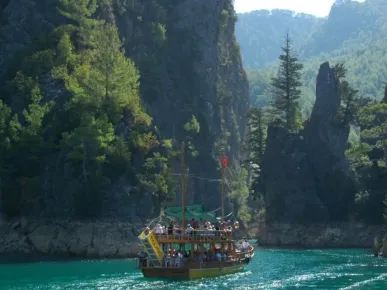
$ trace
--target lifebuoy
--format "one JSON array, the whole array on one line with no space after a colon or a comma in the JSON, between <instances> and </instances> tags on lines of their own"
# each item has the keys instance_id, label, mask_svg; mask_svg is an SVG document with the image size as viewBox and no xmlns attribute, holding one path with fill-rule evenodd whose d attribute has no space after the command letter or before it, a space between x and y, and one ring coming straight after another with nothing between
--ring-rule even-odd
<instances>
[{"instance_id":1,"label":"lifebuoy","mask_svg":"<svg viewBox=\"0 0 387 290\"><path fill-rule=\"evenodd\" d=\"M234 228L237 229L239 228L239 223L240 222L236 221L234 223Z\"/></svg>"}]
</instances>

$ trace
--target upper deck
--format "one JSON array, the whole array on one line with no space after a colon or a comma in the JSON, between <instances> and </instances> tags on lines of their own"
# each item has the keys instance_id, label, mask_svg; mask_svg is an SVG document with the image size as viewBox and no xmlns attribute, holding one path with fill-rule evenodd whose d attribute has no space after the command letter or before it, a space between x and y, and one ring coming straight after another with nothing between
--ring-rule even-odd
<instances>
[{"instance_id":1,"label":"upper deck","mask_svg":"<svg viewBox=\"0 0 387 290\"><path fill-rule=\"evenodd\" d=\"M209 231L203 230L196 230L188 234L184 233L184 234L179 233L165 234L155 234L156 239L160 244L167 243L173 243L182 244L195 242L210 243L227 243L232 241L232 232L228 230Z\"/></svg>"}]
</instances>

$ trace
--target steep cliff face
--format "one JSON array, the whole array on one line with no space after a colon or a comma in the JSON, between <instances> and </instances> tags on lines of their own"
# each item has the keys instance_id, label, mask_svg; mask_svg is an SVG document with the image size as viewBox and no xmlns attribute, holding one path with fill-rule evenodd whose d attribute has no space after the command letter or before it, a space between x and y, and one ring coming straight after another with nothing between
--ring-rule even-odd
<instances>
[{"instance_id":1,"label":"steep cliff face","mask_svg":"<svg viewBox=\"0 0 387 290\"><path fill-rule=\"evenodd\" d=\"M315 186L317 194L320 199L328 209L330 220L341 220L347 218L349 213L348 208L351 204L352 198L355 190L348 163L344 154L347 146L347 142L349 134L349 123L344 124L340 121L338 113L341 105L341 97L339 91L339 82L336 77L334 69L329 67L329 62L321 64L316 83L316 100L309 123L306 127L304 134L308 156L310 157L311 170L315 178Z\"/></svg>"},{"instance_id":2,"label":"steep cliff face","mask_svg":"<svg viewBox=\"0 0 387 290\"><path fill-rule=\"evenodd\" d=\"M160 129L163 135L183 140L184 133L184 125L194 113L200 124L200 132L193 142L200 155L194 158L188 156L188 165L192 173L210 178L218 178L217 170L220 154L225 151L234 164L240 161L240 142L245 133L245 119L249 104L247 79L243 69L239 50L234 36L235 14L231 0L203 1L199 0L187 1L176 1L167 5L152 6L153 9L158 9L163 16L158 19L164 25L166 30L164 43L160 45L146 45L147 22L138 20L137 15L143 9L150 9L151 1L139 7L126 7L124 12L119 13L117 5L113 5L116 22L126 42L125 47L128 54L139 65L144 83L158 86L156 90L148 87L142 87L149 114L154 118L154 122ZM212 208L214 202L219 203L219 185L194 179L189 186L189 191L195 193L193 202L202 202ZM149 66L150 58L158 72L150 71ZM158 75L159 82L154 84L154 72Z\"/></svg>"},{"instance_id":3,"label":"steep cliff face","mask_svg":"<svg viewBox=\"0 0 387 290\"><path fill-rule=\"evenodd\" d=\"M195 116L200 123L200 133L189 141L200 154L196 157L187 154L186 162L191 172L199 176L210 178L218 178L219 156L224 152L228 155L232 164L238 164L240 157L240 141L245 135L245 120L249 103L248 84L245 73L242 67L239 49L234 37L235 15L231 0L203 1L199 0L165 1L126 1L115 0L111 1L96 1L100 4L96 14L117 25L124 46L126 55L134 61L140 72L141 96L147 112L153 119L154 132L161 138L171 138L177 142L186 141L185 123ZM0 31L0 85L13 76L20 67L23 59L20 55L28 55L28 51L36 51L45 45L44 37L66 21L57 11L58 1L10 0L3 10ZM54 154L39 180L40 184L54 183L54 187L46 187L43 199L50 213L62 216L69 215L71 204L67 193L72 184L71 180L67 178L68 166L61 163L63 158ZM108 199L103 204L104 216L118 216L125 217L149 213L152 206L150 196L145 194L143 199L131 199L132 184L130 178L122 178L121 181L110 185ZM197 179L189 181L188 190L194 194L194 202L202 202L212 210L219 203L219 184ZM62 84L48 80L40 79L46 99L55 99L58 105L65 102L66 94ZM144 162L143 156L133 154L132 161L133 167L141 167ZM52 166L63 168L60 174L54 176ZM128 133L123 122L120 130L124 137ZM39 207L35 212L43 213Z\"/></svg>"},{"instance_id":4,"label":"steep cliff face","mask_svg":"<svg viewBox=\"0 0 387 290\"><path fill-rule=\"evenodd\" d=\"M353 184L350 178L350 171L344 155L349 131L349 125L338 122L338 116L341 100L338 88L339 84L334 71L327 62L321 65L316 81L316 100L310 120L305 125L305 129L297 135L288 135L282 128L278 128L273 125L269 128L268 133L266 151L262 165L265 185L266 218L268 223L275 222L298 223L311 223L332 221L345 219L348 215L347 207L354 194Z\"/></svg>"}]
</instances>

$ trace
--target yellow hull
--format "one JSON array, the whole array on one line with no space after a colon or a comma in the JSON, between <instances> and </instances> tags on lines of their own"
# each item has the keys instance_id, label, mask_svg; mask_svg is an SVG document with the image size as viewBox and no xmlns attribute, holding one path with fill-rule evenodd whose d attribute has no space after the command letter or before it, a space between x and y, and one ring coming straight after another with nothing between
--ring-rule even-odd
<instances>
[{"instance_id":1,"label":"yellow hull","mask_svg":"<svg viewBox=\"0 0 387 290\"><path fill-rule=\"evenodd\" d=\"M216 268L190 269L189 272L189 279L206 278L215 277L229 274L233 274L242 271L244 267L244 265L237 265L235 266L228 267L222 268Z\"/></svg>"},{"instance_id":2,"label":"yellow hull","mask_svg":"<svg viewBox=\"0 0 387 290\"><path fill-rule=\"evenodd\" d=\"M242 271L247 264L242 263L235 265L230 265L222 267L197 268L190 269L188 268L165 268L161 267L149 268L142 268L142 270L144 277L155 278L181 279L195 279L216 277L224 275L233 274Z\"/></svg>"}]
</instances>

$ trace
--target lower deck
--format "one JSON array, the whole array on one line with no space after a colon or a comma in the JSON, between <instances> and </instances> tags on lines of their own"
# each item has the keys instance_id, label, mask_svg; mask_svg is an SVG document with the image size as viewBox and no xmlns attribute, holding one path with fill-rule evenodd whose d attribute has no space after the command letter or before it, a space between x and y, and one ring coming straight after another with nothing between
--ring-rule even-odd
<instances>
[{"instance_id":1,"label":"lower deck","mask_svg":"<svg viewBox=\"0 0 387 290\"><path fill-rule=\"evenodd\" d=\"M247 265L251 259L247 258L236 261L216 262L206 263L190 263L181 267L138 267L142 270L144 277L162 278L177 279L191 279L204 278L215 277L229 274L233 274L242 271Z\"/></svg>"}]
</instances>

